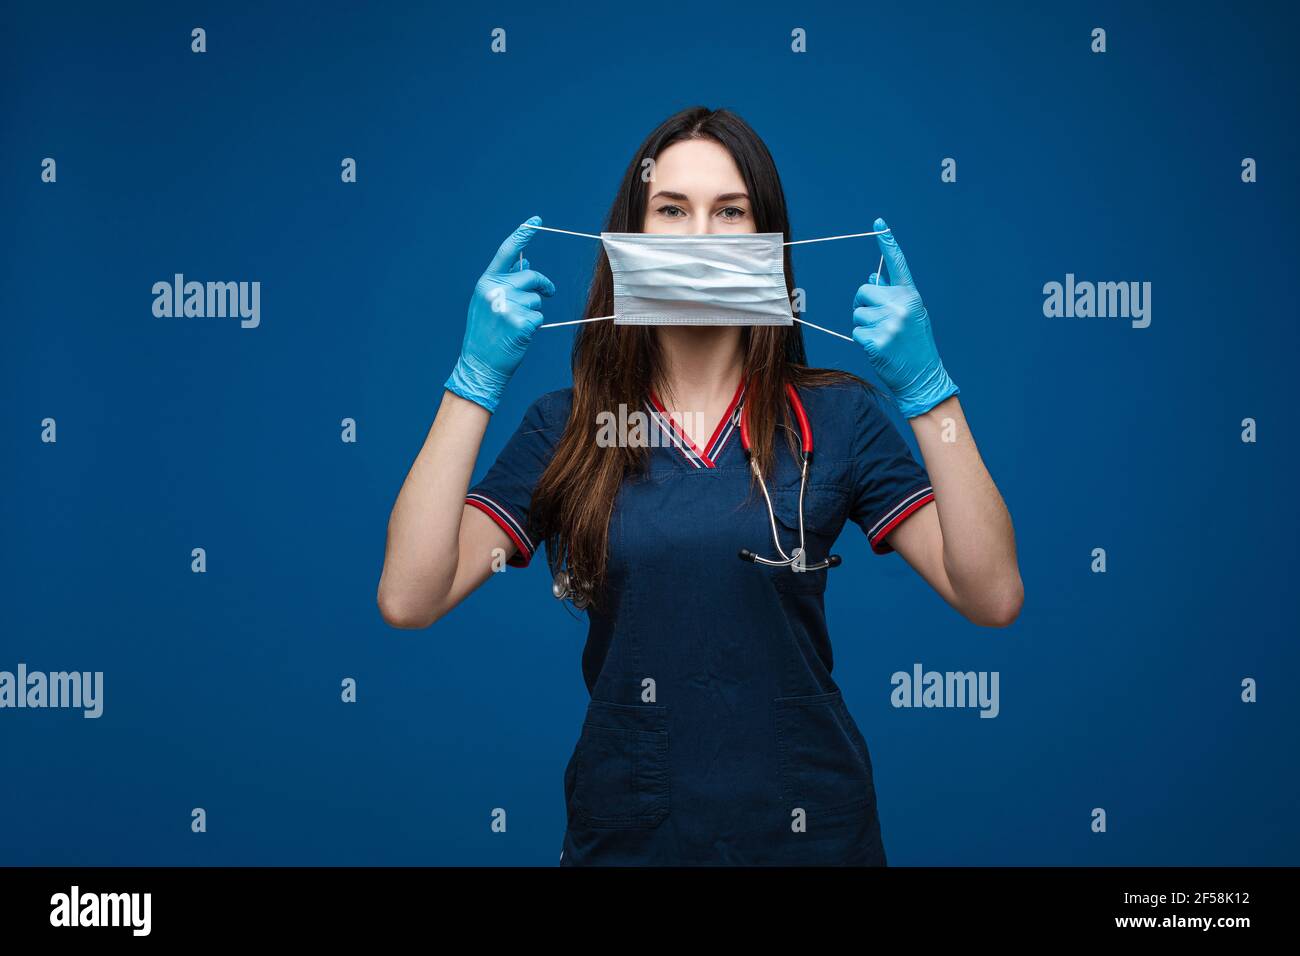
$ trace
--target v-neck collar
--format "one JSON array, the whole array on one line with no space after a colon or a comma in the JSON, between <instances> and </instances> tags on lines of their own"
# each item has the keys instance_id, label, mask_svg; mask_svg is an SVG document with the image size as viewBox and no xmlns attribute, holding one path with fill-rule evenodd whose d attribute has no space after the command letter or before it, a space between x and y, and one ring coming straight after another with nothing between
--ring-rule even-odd
<instances>
[{"instance_id":1,"label":"v-neck collar","mask_svg":"<svg viewBox=\"0 0 1300 956\"><path fill-rule=\"evenodd\" d=\"M695 468L715 468L722 451L738 428L743 405L746 383L742 378L727 409L721 417L703 450L697 447L686 434L671 418L651 387L646 407L652 421L667 445L677 449L683 458Z\"/></svg>"}]
</instances>

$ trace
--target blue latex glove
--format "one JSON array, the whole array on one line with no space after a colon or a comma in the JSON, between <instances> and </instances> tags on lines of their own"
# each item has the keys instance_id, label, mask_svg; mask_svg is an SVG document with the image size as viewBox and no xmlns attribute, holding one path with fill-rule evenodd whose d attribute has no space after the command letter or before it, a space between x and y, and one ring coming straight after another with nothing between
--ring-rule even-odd
<instances>
[{"instance_id":1,"label":"blue latex glove","mask_svg":"<svg viewBox=\"0 0 1300 956\"><path fill-rule=\"evenodd\" d=\"M543 296L551 296L556 289L547 277L530 269L520 254L537 231L521 225L501 245L489 266L477 282L469 304L466 330L459 359L444 388L491 411L495 408L509 380L520 364L534 332L544 319L539 309ZM526 224L542 225L541 217L533 216Z\"/></svg>"},{"instance_id":2,"label":"blue latex glove","mask_svg":"<svg viewBox=\"0 0 1300 956\"><path fill-rule=\"evenodd\" d=\"M852 338L864 348L872 365L893 394L904 417L911 418L921 414L960 391L948 375L938 355L928 313L916 288L906 261L892 233L888 232L876 237L893 284L884 284L882 276L874 272L855 294ZM873 230L888 229L883 219L876 219Z\"/></svg>"}]
</instances>

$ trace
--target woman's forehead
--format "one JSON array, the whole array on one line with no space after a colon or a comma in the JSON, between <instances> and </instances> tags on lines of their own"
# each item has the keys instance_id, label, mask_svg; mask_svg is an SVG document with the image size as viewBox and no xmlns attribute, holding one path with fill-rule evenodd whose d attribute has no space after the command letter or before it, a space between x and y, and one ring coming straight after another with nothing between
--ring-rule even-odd
<instances>
[{"instance_id":1,"label":"woman's forehead","mask_svg":"<svg viewBox=\"0 0 1300 956\"><path fill-rule=\"evenodd\" d=\"M685 194L698 201L710 201L720 194L746 191L744 180L730 153L714 140L696 139L677 142L660 153L656 160L650 195L662 189Z\"/></svg>"}]
</instances>

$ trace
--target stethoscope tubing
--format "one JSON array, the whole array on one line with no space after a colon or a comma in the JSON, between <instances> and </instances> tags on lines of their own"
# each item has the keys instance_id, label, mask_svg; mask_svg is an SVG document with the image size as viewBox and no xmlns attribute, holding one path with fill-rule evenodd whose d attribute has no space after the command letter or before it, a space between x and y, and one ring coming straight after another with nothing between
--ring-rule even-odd
<instances>
[{"instance_id":1,"label":"stethoscope tubing","mask_svg":"<svg viewBox=\"0 0 1300 956\"><path fill-rule=\"evenodd\" d=\"M773 542L780 560L761 556L742 548L738 555L742 560L771 567L789 567L796 572L815 571L837 566L841 563L840 556L832 554L816 564L797 564L806 553L804 502L808 473L813 451L813 437L810 421L793 385L786 383L786 392L800 430L801 450L801 465L798 509L799 521L799 545L793 554L787 554L781 544L773 502L756 458L752 455L749 437L747 407L741 406L740 427L742 448L758 481L766 503ZM552 592L558 600L574 599L579 610L587 606L588 597L575 590L567 571L561 569L554 576Z\"/></svg>"},{"instance_id":2,"label":"stethoscope tubing","mask_svg":"<svg viewBox=\"0 0 1300 956\"><path fill-rule=\"evenodd\" d=\"M771 497L757 460L752 454L749 438L747 406L742 406L740 420L741 441L743 450L758 481L765 499L774 544L781 560L766 558L742 548L738 556L743 560L772 567L791 567L795 571L813 571L836 566L841 562L839 556L831 555L817 564L798 563L806 554L804 511L804 500L809 466L813 451L813 437L810 421L793 385L787 382L785 389L800 430L801 448L801 471L798 509L799 521L799 546L793 555L788 555L782 547Z\"/></svg>"}]
</instances>

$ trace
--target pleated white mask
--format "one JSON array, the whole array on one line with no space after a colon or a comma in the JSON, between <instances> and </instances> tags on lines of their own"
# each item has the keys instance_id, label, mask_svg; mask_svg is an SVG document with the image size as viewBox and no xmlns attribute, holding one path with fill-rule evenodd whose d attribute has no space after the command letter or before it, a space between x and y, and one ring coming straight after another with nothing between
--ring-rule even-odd
<instances>
[{"instance_id":1,"label":"pleated white mask","mask_svg":"<svg viewBox=\"0 0 1300 956\"><path fill-rule=\"evenodd\" d=\"M615 325L793 325L793 318L784 269L784 238L781 233L695 234L600 233L613 275Z\"/></svg>"}]
</instances>

